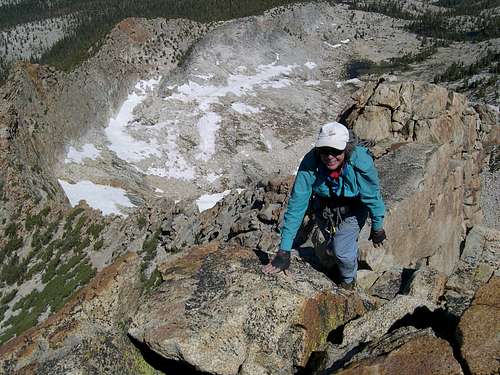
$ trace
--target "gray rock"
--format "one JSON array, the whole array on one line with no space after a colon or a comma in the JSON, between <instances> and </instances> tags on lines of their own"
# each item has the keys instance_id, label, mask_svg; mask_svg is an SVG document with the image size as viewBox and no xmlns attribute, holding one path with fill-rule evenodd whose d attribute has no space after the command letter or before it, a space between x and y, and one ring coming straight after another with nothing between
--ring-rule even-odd
<instances>
[{"instance_id":1,"label":"gray rock","mask_svg":"<svg viewBox=\"0 0 500 375\"><path fill-rule=\"evenodd\" d=\"M388 300L392 299L401 291L402 287L402 280L403 268L396 268L384 272L374 283L369 290L369 294Z\"/></svg>"},{"instance_id":2,"label":"gray rock","mask_svg":"<svg viewBox=\"0 0 500 375\"><path fill-rule=\"evenodd\" d=\"M371 311L358 319L352 321L347 324L344 329L344 339L341 346L347 348L351 348L361 343L375 340L381 337L388 332L389 328L398 320L409 314L413 313L418 307L425 307L432 311L437 307L429 301L411 296L399 295L392 300L383 305L377 310Z\"/></svg>"},{"instance_id":3,"label":"gray rock","mask_svg":"<svg viewBox=\"0 0 500 375\"><path fill-rule=\"evenodd\" d=\"M454 272L450 276L446 284L445 298L447 305L447 309L456 316L461 316L470 303L477 289L483 284L490 279L491 276L500 269L500 258L499 254L500 244L500 232L494 229L481 226L475 226L468 234L461 257Z\"/></svg>"},{"instance_id":4,"label":"gray rock","mask_svg":"<svg viewBox=\"0 0 500 375\"><path fill-rule=\"evenodd\" d=\"M419 298L428 300L436 305L439 301L440 297L444 294L445 286L447 278L445 274L429 267L424 266L414 272L409 282L407 289L407 294Z\"/></svg>"},{"instance_id":5,"label":"gray rock","mask_svg":"<svg viewBox=\"0 0 500 375\"><path fill-rule=\"evenodd\" d=\"M358 270L357 275L357 285L361 288L365 290L367 290L373 285L380 275L379 273L369 270Z\"/></svg>"}]
</instances>

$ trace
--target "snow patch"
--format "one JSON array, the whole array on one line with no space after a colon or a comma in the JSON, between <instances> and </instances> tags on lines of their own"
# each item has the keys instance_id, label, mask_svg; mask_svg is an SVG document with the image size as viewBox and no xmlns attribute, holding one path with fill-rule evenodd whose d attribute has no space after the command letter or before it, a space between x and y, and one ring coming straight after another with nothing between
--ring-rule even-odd
<instances>
[{"instance_id":1,"label":"snow patch","mask_svg":"<svg viewBox=\"0 0 500 375\"><path fill-rule=\"evenodd\" d=\"M231 192L231 190L227 190L221 193L211 194L205 194L199 197L196 201L197 207L198 205L199 212L202 212L209 209L213 207L221 200L227 195Z\"/></svg>"},{"instance_id":2,"label":"snow patch","mask_svg":"<svg viewBox=\"0 0 500 375\"><path fill-rule=\"evenodd\" d=\"M70 145L66 158L64 162L67 163L72 163L70 162L81 164L84 159L89 159L93 160L97 159L100 155L100 151L92 144L86 144L81 147L81 150L78 150Z\"/></svg>"},{"instance_id":3,"label":"snow patch","mask_svg":"<svg viewBox=\"0 0 500 375\"><path fill-rule=\"evenodd\" d=\"M199 131L200 142L198 147L200 152L196 157L198 160L208 161L215 152L216 140L216 133L220 126L219 125L221 118L217 113L212 112L208 112L198 121L197 125L198 133Z\"/></svg>"},{"instance_id":4,"label":"snow patch","mask_svg":"<svg viewBox=\"0 0 500 375\"><path fill-rule=\"evenodd\" d=\"M353 78L345 81L340 81L336 82L336 87L339 88L340 88L346 84L351 84L356 85L361 83L362 81L357 78Z\"/></svg>"},{"instance_id":5,"label":"snow patch","mask_svg":"<svg viewBox=\"0 0 500 375\"><path fill-rule=\"evenodd\" d=\"M306 62L304 65L311 70L317 67L317 64L313 62Z\"/></svg>"},{"instance_id":6,"label":"snow patch","mask_svg":"<svg viewBox=\"0 0 500 375\"><path fill-rule=\"evenodd\" d=\"M268 138L261 132L261 138L266 147L268 151L272 151L272 144Z\"/></svg>"},{"instance_id":7,"label":"snow patch","mask_svg":"<svg viewBox=\"0 0 500 375\"><path fill-rule=\"evenodd\" d=\"M196 157L197 160L208 161L212 157L215 152L215 145L216 133L219 128L221 117L216 113L209 110L212 104L220 103L219 99L230 94L240 97L244 95L255 95L254 91L256 87L265 88L283 88L291 85L291 80L282 77L288 75L299 66L295 64L286 66L276 65L276 61L267 65L259 65L253 75L241 74L241 67L238 67L237 72L228 76L226 85L221 86L207 85L201 85L195 82L189 80L187 83L177 87L177 91L163 100L177 100L186 103L196 103L198 108L198 113L202 115L197 124L197 128L199 132L200 143L198 147L199 153Z\"/></svg>"},{"instance_id":8,"label":"snow patch","mask_svg":"<svg viewBox=\"0 0 500 375\"><path fill-rule=\"evenodd\" d=\"M203 80L208 80L214 77L214 74L208 73L210 74L201 74L195 75L193 76L199 78Z\"/></svg>"},{"instance_id":9,"label":"snow patch","mask_svg":"<svg viewBox=\"0 0 500 375\"><path fill-rule=\"evenodd\" d=\"M332 48L338 48L342 46L342 44L337 44L333 45L325 41L324 43L328 46Z\"/></svg>"},{"instance_id":10,"label":"snow patch","mask_svg":"<svg viewBox=\"0 0 500 375\"><path fill-rule=\"evenodd\" d=\"M320 81L318 80L307 80L309 81L305 81L304 84L306 86L315 86L320 85Z\"/></svg>"},{"instance_id":11,"label":"snow patch","mask_svg":"<svg viewBox=\"0 0 500 375\"><path fill-rule=\"evenodd\" d=\"M115 214L127 216L120 211L120 207L135 207L135 206L126 195L126 191L124 189L103 185L95 184L87 180L83 180L76 183L72 184L63 180L58 180L70 202L73 207L77 205L80 200L85 200L89 206L101 210L104 215Z\"/></svg>"},{"instance_id":12,"label":"snow patch","mask_svg":"<svg viewBox=\"0 0 500 375\"><path fill-rule=\"evenodd\" d=\"M340 43L345 44L349 43L350 41L350 39L344 39L346 40L341 40Z\"/></svg>"},{"instance_id":13,"label":"snow patch","mask_svg":"<svg viewBox=\"0 0 500 375\"><path fill-rule=\"evenodd\" d=\"M235 111L241 114L253 114L261 112L261 109L256 107L251 106L244 103L238 102L234 103L232 103L231 108Z\"/></svg>"},{"instance_id":14,"label":"snow patch","mask_svg":"<svg viewBox=\"0 0 500 375\"><path fill-rule=\"evenodd\" d=\"M213 183L214 182L221 177L223 176L221 175L220 175L213 173L209 173L206 177L206 178L209 183Z\"/></svg>"},{"instance_id":15,"label":"snow patch","mask_svg":"<svg viewBox=\"0 0 500 375\"><path fill-rule=\"evenodd\" d=\"M152 166L147 171L148 174L163 177L180 179L185 180L191 180L195 178L195 169L187 162L179 151L176 143L178 136L176 129L167 129L167 136L163 148L165 150L166 160L160 160L161 166L157 167Z\"/></svg>"},{"instance_id":16,"label":"snow patch","mask_svg":"<svg viewBox=\"0 0 500 375\"><path fill-rule=\"evenodd\" d=\"M125 102L123 103L115 117L110 119L108 126L104 129L109 142L108 148L116 153L119 158L130 163L138 162L150 156L161 156L160 147L154 138L147 142L133 138L127 130L131 130L138 125L130 122L134 119L133 112L136 106L143 102L146 97L147 92L153 89L160 81L161 77L155 79L139 81L135 87L135 91L130 94Z\"/></svg>"}]
</instances>

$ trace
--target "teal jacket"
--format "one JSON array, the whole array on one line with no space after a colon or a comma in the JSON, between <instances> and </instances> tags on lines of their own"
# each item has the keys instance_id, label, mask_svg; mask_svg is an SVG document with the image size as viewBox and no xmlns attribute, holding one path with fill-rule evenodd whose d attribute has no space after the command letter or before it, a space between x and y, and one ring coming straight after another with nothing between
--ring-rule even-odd
<instances>
[{"instance_id":1,"label":"teal jacket","mask_svg":"<svg viewBox=\"0 0 500 375\"><path fill-rule=\"evenodd\" d=\"M342 195L349 198L358 198L367 209L372 222L373 231L382 229L385 210L384 203L380 191L378 174L371 155L365 147L356 146L352 152L350 158L344 164L338 183L338 187L334 193L338 196ZM330 190L325 182L329 171L317 157L313 149L305 155L299 167L282 225L280 249L290 251L297 232L302 222L309 203L310 198L313 192L318 196L325 197L330 197Z\"/></svg>"}]
</instances>

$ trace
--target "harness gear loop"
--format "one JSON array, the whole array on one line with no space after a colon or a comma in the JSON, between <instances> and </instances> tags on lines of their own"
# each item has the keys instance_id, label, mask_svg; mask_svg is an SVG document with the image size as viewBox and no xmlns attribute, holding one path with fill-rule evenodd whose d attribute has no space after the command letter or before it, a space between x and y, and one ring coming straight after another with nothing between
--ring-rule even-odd
<instances>
[{"instance_id":1,"label":"harness gear loop","mask_svg":"<svg viewBox=\"0 0 500 375\"><path fill-rule=\"evenodd\" d=\"M338 227L342 222L343 221L342 216L342 208L344 207L331 207L327 206L323 208L322 212L322 216L325 221L327 221L328 225L328 232L332 235L334 235Z\"/></svg>"}]
</instances>

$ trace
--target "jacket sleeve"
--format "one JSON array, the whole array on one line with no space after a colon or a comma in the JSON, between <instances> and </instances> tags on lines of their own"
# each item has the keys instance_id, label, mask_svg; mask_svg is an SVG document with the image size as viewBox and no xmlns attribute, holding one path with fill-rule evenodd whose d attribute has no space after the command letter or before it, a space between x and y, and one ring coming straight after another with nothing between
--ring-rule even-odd
<instances>
[{"instance_id":1,"label":"jacket sleeve","mask_svg":"<svg viewBox=\"0 0 500 375\"><path fill-rule=\"evenodd\" d=\"M378 173L372 158L366 149L360 147L352 160L358 186L362 203L367 207L372 223L373 230L379 230L383 228L383 222L385 214L385 207L381 193Z\"/></svg>"},{"instance_id":2,"label":"jacket sleeve","mask_svg":"<svg viewBox=\"0 0 500 375\"><path fill-rule=\"evenodd\" d=\"M314 165L312 158L315 156L311 153L308 153L302 161L299 167L285 214L281 231L281 239L280 250L291 251L292 245L298 230L302 222L309 203L312 192L312 186L315 180Z\"/></svg>"}]
</instances>

